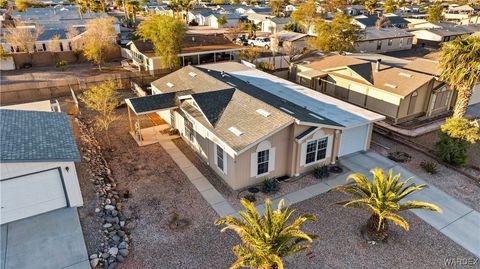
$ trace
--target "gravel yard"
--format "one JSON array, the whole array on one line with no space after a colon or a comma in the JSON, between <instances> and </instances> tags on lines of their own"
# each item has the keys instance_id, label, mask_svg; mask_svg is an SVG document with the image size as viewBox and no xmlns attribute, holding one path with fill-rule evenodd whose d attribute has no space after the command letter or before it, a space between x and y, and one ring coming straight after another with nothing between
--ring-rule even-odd
<instances>
[{"instance_id":1,"label":"gravel yard","mask_svg":"<svg viewBox=\"0 0 480 269\"><path fill-rule=\"evenodd\" d=\"M439 188L450 195L476 210L480 212L480 185L473 180L461 174L438 163L433 159L420 152L419 152L401 144L374 133L372 140L379 144L372 143L372 149L385 156L387 156L389 152L402 151L407 153L412 156L411 161L406 163L398 163L429 183ZM436 163L438 172L432 175L424 171L419 165L423 161ZM377 145L380 144L390 148L390 151Z\"/></svg>"},{"instance_id":2,"label":"gravel yard","mask_svg":"<svg viewBox=\"0 0 480 269\"><path fill-rule=\"evenodd\" d=\"M366 243L360 233L361 228L370 216L369 212L351 208L343 208L333 203L343 200L349 196L339 193L326 193L295 205L299 213L311 213L316 215L318 220L316 224L307 224L304 229L321 237L315 241L312 249L313 255L306 255L306 253L298 253L286 259L286 268L413 268L417 269L426 268L453 268L445 266L444 259L449 257L470 258L476 258L472 254L458 245L410 212L399 213L410 223L410 231L405 231L398 226L390 225L392 232L387 243L372 245Z\"/></svg>"}]
</instances>

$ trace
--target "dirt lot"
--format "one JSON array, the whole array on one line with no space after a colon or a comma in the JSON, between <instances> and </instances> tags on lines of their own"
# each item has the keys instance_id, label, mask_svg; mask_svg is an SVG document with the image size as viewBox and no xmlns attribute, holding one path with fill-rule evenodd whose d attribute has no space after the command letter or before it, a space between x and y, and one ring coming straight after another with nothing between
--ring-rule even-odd
<instances>
[{"instance_id":1,"label":"dirt lot","mask_svg":"<svg viewBox=\"0 0 480 269\"><path fill-rule=\"evenodd\" d=\"M119 110L122 119L113 124L111 131L113 151L106 151L105 156L121 189L128 189L131 193L131 197L124 205L135 220L136 227L132 231L131 253L118 268L227 268L235 259L231 251L232 246L240 241L231 234L221 234L213 222L218 217L215 213L165 151L158 143L140 148L128 134L128 121L125 107ZM444 268L443 262L445 257L459 257L472 258L471 254L410 213L401 214L411 223L411 231L407 232L395 227L388 243L379 245L367 245L359 234L359 230L369 215L353 209L343 209L332 204L345 197L338 193L327 193L296 205L299 213L306 212L316 214L320 221L305 228L320 235L320 239L315 242L312 254L307 257L305 252L286 258L286 268ZM99 233L93 212L97 198L92 192L92 184L85 173L85 168L81 162L77 167L85 204L79 211L89 253L95 250L96 237ZM91 118L91 112L84 111L82 115L87 120ZM105 142L104 134L99 133L96 138ZM150 120L144 118L141 125L146 127Z\"/></svg>"}]
</instances>

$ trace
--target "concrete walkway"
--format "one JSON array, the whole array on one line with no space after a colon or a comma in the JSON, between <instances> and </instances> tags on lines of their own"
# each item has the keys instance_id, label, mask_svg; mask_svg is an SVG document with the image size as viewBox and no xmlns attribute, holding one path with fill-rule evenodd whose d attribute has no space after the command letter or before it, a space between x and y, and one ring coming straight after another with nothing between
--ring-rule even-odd
<instances>
[{"instance_id":1,"label":"concrete walkway","mask_svg":"<svg viewBox=\"0 0 480 269\"><path fill-rule=\"evenodd\" d=\"M434 186L430 187L409 195L408 199L433 203L442 208L443 214L420 210L412 210L412 212L461 246L480 257L480 213L465 205ZM370 151L363 153L356 153L343 158L339 161L350 170L324 181L278 197L272 200L272 204L276 204L283 198L287 205L301 202L326 192L336 186L345 184L347 175L353 171L370 176L369 170L376 167L386 170L391 169L396 173L401 173L403 179L414 177L411 181L420 184L427 184L424 180L417 177L412 173L389 159ZM221 217L229 215L238 216L234 208L213 186L189 160L171 140L159 140L161 145L178 165L204 198ZM263 214L265 207L264 203L256 206L257 210Z\"/></svg>"},{"instance_id":2,"label":"concrete walkway","mask_svg":"<svg viewBox=\"0 0 480 269\"><path fill-rule=\"evenodd\" d=\"M368 152L366 153L356 153L341 160L341 163L351 170L368 175L370 168L379 167L385 170L392 169L394 174L399 173L402 175L402 179L413 177L412 182L419 184L426 184L430 186L407 197L407 200L412 200L428 202L438 205L443 210L443 214L422 210L410 210L415 214L433 227L441 232L457 243L480 258L480 213L465 205L456 199L450 196L441 190L433 186L409 171L389 159L382 156L374 152Z\"/></svg>"}]
</instances>

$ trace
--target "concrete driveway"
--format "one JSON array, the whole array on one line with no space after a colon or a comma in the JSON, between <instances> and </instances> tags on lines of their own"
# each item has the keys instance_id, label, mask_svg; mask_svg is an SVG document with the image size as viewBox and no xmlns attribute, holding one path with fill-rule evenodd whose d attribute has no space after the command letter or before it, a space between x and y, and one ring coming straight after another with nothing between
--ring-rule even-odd
<instances>
[{"instance_id":1,"label":"concrete driveway","mask_svg":"<svg viewBox=\"0 0 480 269\"><path fill-rule=\"evenodd\" d=\"M369 170L376 167L381 168L385 170L392 169L394 174L401 173L403 179L413 177L412 182L418 184L426 184L430 187L414 193L406 200L413 200L429 202L437 205L444 210L442 214L421 210L412 210L412 212L461 246L473 253L480 258L480 213L464 204L436 187L429 184L406 169L387 158L373 151L368 152L356 153L343 158L339 161L348 168L353 171L367 175L371 175Z\"/></svg>"},{"instance_id":2,"label":"concrete driveway","mask_svg":"<svg viewBox=\"0 0 480 269\"><path fill-rule=\"evenodd\" d=\"M1 228L1 244L0 269L24 269L28 268L57 269L63 268L74 269L85 269L90 268L87 252L79 219L76 208L65 208L2 225Z\"/></svg>"}]
</instances>

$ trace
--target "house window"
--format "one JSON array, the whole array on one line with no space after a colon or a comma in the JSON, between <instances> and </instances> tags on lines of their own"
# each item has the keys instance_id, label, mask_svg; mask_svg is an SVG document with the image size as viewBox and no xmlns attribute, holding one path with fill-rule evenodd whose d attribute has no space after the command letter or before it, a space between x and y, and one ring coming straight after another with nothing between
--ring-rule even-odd
<instances>
[{"instance_id":1,"label":"house window","mask_svg":"<svg viewBox=\"0 0 480 269\"><path fill-rule=\"evenodd\" d=\"M193 126L192 122L185 118L185 135L192 143L194 140L194 135Z\"/></svg>"},{"instance_id":2,"label":"house window","mask_svg":"<svg viewBox=\"0 0 480 269\"><path fill-rule=\"evenodd\" d=\"M264 150L257 153L257 175L268 173L269 161L269 150Z\"/></svg>"},{"instance_id":3,"label":"house window","mask_svg":"<svg viewBox=\"0 0 480 269\"><path fill-rule=\"evenodd\" d=\"M403 45L403 38L401 38L399 42L399 47L402 47Z\"/></svg>"},{"instance_id":4,"label":"house window","mask_svg":"<svg viewBox=\"0 0 480 269\"><path fill-rule=\"evenodd\" d=\"M225 172L225 153L223 149L220 146L216 145L216 160L218 168L222 171Z\"/></svg>"},{"instance_id":5,"label":"house window","mask_svg":"<svg viewBox=\"0 0 480 269\"><path fill-rule=\"evenodd\" d=\"M393 42L393 39L389 39L388 42L388 46L392 46Z\"/></svg>"},{"instance_id":6,"label":"house window","mask_svg":"<svg viewBox=\"0 0 480 269\"><path fill-rule=\"evenodd\" d=\"M326 158L328 141L328 136L323 138L311 141L308 142L306 152L305 163L308 164L325 159Z\"/></svg>"},{"instance_id":7,"label":"house window","mask_svg":"<svg viewBox=\"0 0 480 269\"><path fill-rule=\"evenodd\" d=\"M377 50L381 50L382 46L382 40L378 40L377 43Z\"/></svg>"},{"instance_id":8,"label":"house window","mask_svg":"<svg viewBox=\"0 0 480 269\"><path fill-rule=\"evenodd\" d=\"M408 45L412 44L412 40L414 39L411 38L407 38L407 45Z\"/></svg>"}]
</instances>

